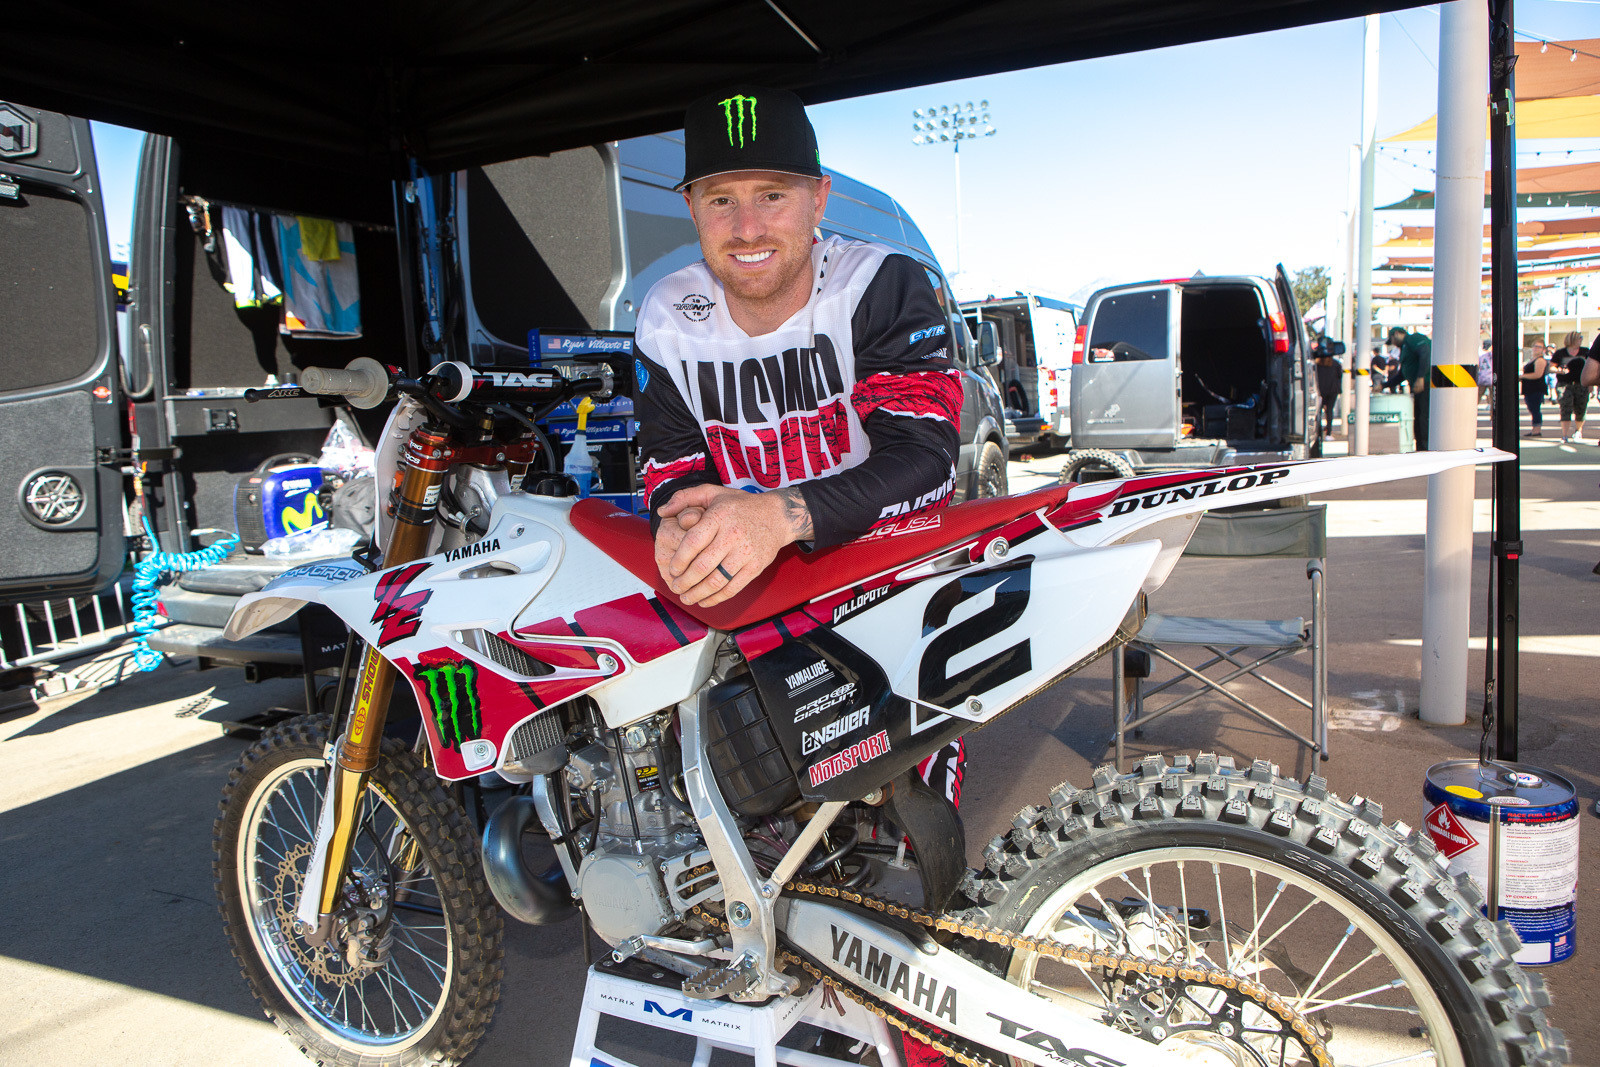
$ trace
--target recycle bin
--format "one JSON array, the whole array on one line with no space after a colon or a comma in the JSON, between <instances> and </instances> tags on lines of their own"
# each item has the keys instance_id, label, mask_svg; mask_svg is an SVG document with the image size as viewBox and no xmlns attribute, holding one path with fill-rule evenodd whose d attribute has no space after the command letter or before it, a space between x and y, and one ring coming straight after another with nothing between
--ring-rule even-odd
<instances>
[{"instance_id":1,"label":"recycle bin","mask_svg":"<svg viewBox=\"0 0 1600 1067\"><path fill-rule=\"evenodd\" d=\"M1370 398L1368 454L1394 454L1415 452L1414 421L1414 396L1407 394L1373 394ZM1353 424L1355 417L1353 413L1347 416L1347 422Z\"/></svg>"}]
</instances>

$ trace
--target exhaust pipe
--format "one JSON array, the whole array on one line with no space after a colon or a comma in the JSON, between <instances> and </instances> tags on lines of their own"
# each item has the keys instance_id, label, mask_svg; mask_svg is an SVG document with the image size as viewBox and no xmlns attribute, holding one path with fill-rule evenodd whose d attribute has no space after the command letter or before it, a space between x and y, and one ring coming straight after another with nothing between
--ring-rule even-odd
<instances>
[{"instance_id":1,"label":"exhaust pipe","mask_svg":"<svg viewBox=\"0 0 1600 1067\"><path fill-rule=\"evenodd\" d=\"M559 864L552 865L543 875L537 875L529 869L521 851L521 839L525 830L538 816L535 798L528 796L516 796L505 802L491 815L485 828L480 849L486 880L497 902L516 919L532 925L552 924L568 917L576 911L565 872Z\"/></svg>"}]
</instances>

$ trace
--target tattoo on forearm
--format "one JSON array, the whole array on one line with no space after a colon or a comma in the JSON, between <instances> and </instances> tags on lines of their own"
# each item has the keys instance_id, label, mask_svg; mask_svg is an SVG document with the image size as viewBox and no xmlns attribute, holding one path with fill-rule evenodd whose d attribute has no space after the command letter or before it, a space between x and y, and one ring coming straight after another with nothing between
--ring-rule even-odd
<instances>
[{"instance_id":1,"label":"tattoo on forearm","mask_svg":"<svg viewBox=\"0 0 1600 1067\"><path fill-rule=\"evenodd\" d=\"M776 491L783 503L785 516L791 531L798 540L808 540L814 538L814 527L812 517L803 495L798 488L790 487Z\"/></svg>"}]
</instances>

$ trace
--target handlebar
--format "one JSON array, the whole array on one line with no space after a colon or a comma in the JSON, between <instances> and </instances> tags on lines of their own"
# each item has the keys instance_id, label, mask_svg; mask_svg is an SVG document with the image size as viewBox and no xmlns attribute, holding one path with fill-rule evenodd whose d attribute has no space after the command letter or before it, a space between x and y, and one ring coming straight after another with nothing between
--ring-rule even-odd
<instances>
[{"instance_id":1,"label":"handlebar","mask_svg":"<svg viewBox=\"0 0 1600 1067\"><path fill-rule=\"evenodd\" d=\"M343 395L353 407L371 409L384 402L389 392L390 382L388 370L376 360L369 357L359 357L350 363L343 370L319 367L305 368L300 375L300 384L306 393L321 395Z\"/></svg>"}]
</instances>

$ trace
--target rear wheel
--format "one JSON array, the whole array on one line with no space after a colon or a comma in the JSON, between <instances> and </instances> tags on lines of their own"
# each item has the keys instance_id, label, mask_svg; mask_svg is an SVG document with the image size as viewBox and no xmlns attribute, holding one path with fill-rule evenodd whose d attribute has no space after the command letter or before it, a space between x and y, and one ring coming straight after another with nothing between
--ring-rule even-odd
<instances>
[{"instance_id":1,"label":"rear wheel","mask_svg":"<svg viewBox=\"0 0 1600 1067\"><path fill-rule=\"evenodd\" d=\"M1267 987L1315 1036L1338 1067L1408 1063L1460 1067L1563 1064L1565 1042L1544 1018L1544 983L1512 963L1516 933L1481 917L1482 898L1470 882L1451 878L1427 835L1384 823L1376 803L1341 802L1315 778L1305 785L1277 777L1272 766L1259 762L1246 774L1234 770L1231 761L1204 756L1169 767L1153 756L1135 774L1118 777L1104 767L1089 790L1061 787L1047 806L1022 810L1011 833L987 846L985 871L970 873L962 889L975 904L960 920L1057 940L1076 948L1124 953L1209 968ZM1075 965L989 944L982 960L1014 984L1204 1064L1291 1067L1315 1063L1314 1047L1286 1020L1234 989L1208 984L1194 976L1163 979Z\"/></svg>"},{"instance_id":2,"label":"rear wheel","mask_svg":"<svg viewBox=\"0 0 1600 1067\"><path fill-rule=\"evenodd\" d=\"M1125 458L1115 453L1101 449L1084 449L1071 453L1058 478L1059 485L1113 478L1128 478L1134 475L1134 469Z\"/></svg>"},{"instance_id":3,"label":"rear wheel","mask_svg":"<svg viewBox=\"0 0 1600 1067\"><path fill-rule=\"evenodd\" d=\"M395 741L386 741L378 768L370 775L333 937L322 947L310 945L297 931L294 912L306 877L328 769L323 754L330 720L307 716L280 725L247 750L226 786L214 831L216 888L228 936L246 979L269 1017L317 1063L355 1065L454 1064L469 1054L489 1025L502 977L502 919L484 880L470 820L421 760Z\"/></svg>"}]
</instances>

